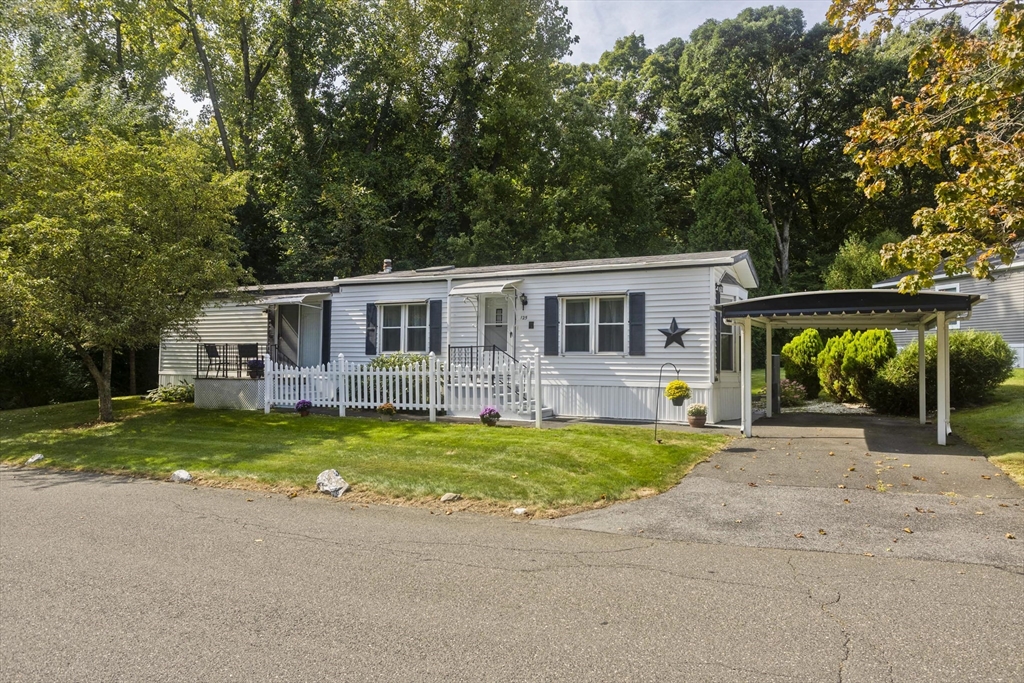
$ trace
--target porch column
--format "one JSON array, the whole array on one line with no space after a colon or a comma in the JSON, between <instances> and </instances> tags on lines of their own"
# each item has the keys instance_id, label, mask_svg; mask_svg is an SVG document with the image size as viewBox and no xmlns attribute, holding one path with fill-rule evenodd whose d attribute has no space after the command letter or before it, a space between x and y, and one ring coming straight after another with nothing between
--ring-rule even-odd
<instances>
[{"instance_id":1,"label":"porch column","mask_svg":"<svg viewBox=\"0 0 1024 683\"><path fill-rule=\"evenodd\" d=\"M748 438L752 436L752 413L751 380L752 351L751 340L751 318L743 318L742 327L742 351L741 390L742 396L741 423L744 436Z\"/></svg>"},{"instance_id":2,"label":"porch column","mask_svg":"<svg viewBox=\"0 0 1024 683\"><path fill-rule=\"evenodd\" d=\"M923 323L918 325L918 369L919 391L919 420L921 425L926 424L926 412L927 408L926 393L926 366L925 343L925 327Z\"/></svg>"},{"instance_id":3,"label":"porch column","mask_svg":"<svg viewBox=\"0 0 1024 683\"><path fill-rule=\"evenodd\" d=\"M772 411L773 399L772 372L773 365L772 360L772 330L770 322L766 322L765 328L766 336L766 367L765 371L766 375L766 417L771 418L773 413Z\"/></svg>"},{"instance_id":4,"label":"porch column","mask_svg":"<svg viewBox=\"0 0 1024 683\"><path fill-rule=\"evenodd\" d=\"M938 311L937 316L937 382L938 386L937 415L937 441L939 445L946 445L948 430L949 383L948 354L948 330L945 311Z\"/></svg>"}]
</instances>

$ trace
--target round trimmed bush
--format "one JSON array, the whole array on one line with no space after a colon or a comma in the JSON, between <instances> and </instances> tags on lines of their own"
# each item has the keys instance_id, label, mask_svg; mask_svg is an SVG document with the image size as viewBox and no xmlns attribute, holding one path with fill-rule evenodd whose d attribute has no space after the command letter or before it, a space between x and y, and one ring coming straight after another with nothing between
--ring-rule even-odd
<instances>
[{"instance_id":1,"label":"round trimmed bush","mask_svg":"<svg viewBox=\"0 0 1024 683\"><path fill-rule=\"evenodd\" d=\"M853 399L867 401L872 381L875 376L896 353L895 343L890 332L886 330L870 330L855 333L848 330L840 336L829 339L818 358L819 378L822 388L838 401L846 402Z\"/></svg>"},{"instance_id":2,"label":"round trimmed bush","mask_svg":"<svg viewBox=\"0 0 1024 683\"><path fill-rule=\"evenodd\" d=\"M838 401L849 401L852 397L849 391L848 385L842 374L842 368L844 359L849 346L853 343L854 335L852 331L847 330L842 335L829 339L817 357L818 375L821 389Z\"/></svg>"},{"instance_id":3,"label":"round trimmed bush","mask_svg":"<svg viewBox=\"0 0 1024 683\"><path fill-rule=\"evenodd\" d=\"M952 407L958 408L981 404L991 399L994 389L1011 376L1014 364L1014 352L997 333L970 330L950 333L950 402ZM914 341L885 365L870 385L869 404L878 412L907 415L917 414L918 408L918 345ZM925 341L926 371L926 399L929 407L935 407L937 400L937 340L932 334Z\"/></svg>"},{"instance_id":4,"label":"round trimmed bush","mask_svg":"<svg viewBox=\"0 0 1024 683\"><path fill-rule=\"evenodd\" d=\"M824 349L824 344L819 333L816 329L807 329L781 348L781 364L785 372L786 377L798 383L804 387L808 397L812 398L816 397L820 390L817 360L819 353Z\"/></svg>"}]
</instances>

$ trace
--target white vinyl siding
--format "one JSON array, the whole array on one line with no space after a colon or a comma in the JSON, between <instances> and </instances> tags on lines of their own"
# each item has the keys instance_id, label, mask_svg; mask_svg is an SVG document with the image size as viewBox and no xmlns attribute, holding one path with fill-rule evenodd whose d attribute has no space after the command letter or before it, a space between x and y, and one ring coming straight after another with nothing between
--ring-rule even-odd
<instances>
[{"instance_id":1,"label":"white vinyl siding","mask_svg":"<svg viewBox=\"0 0 1024 683\"><path fill-rule=\"evenodd\" d=\"M192 329L195 335L164 335L161 341L159 353L159 380L161 384L173 384L182 379L192 381L195 375L197 344L206 343L222 344L227 343L249 343L266 344L268 327L265 307L256 305L240 305L227 303L204 306Z\"/></svg>"}]
</instances>

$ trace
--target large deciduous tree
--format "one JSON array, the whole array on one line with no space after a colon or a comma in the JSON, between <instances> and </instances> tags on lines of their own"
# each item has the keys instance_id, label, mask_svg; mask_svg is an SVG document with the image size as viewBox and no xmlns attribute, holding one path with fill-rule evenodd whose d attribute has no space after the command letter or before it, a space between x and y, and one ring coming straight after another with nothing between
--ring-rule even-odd
<instances>
[{"instance_id":1,"label":"large deciduous tree","mask_svg":"<svg viewBox=\"0 0 1024 683\"><path fill-rule=\"evenodd\" d=\"M900 290L913 292L932 284L934 271L944 259L944 271L951 275L969 271L978 278L987 276L993 259L1011 262L1024 225L1024 4L1016 0L884 0L833 0L827 17L843 31L832 39L832 47L847 52L893 30L898 21L925 13L958 11L982 24L975 31L965 29L960 20L949 20L913 53L908 74L918 89L911 97L895 96L889 109L878 107L865 112L861 123L851 129L848 150L862 169L859 181L869 198L882 192L895 174L906 167L925 166L945 176L934 188L934 205L920 209L913 218L919 234L883 248L882 259L887 265L916 271L901 280Z\"/></svg>"},{"instance_id":2,"label":"large deciduous tree","mask_svg":"<svg viewBox=\"0 0 1024 683\"><path fill-rule=\"evenodd\" d=\"M98 125L82 137L69 140L44 126L27 126L15 142L5 181L0 186L0 293L4 301L5 334L56 338L74 349L85 364L98 388L100 421L113 420L110 379L114 350L152 344L164 329L184 329L214 292L235 287L246 275L238 264L238 244L232 233L232 210L244 199L243 177L216 173L205 149L181 134L119 136ZM91 352L99 350L102 361L97 365Z\"/></svg>"}]
</instances>

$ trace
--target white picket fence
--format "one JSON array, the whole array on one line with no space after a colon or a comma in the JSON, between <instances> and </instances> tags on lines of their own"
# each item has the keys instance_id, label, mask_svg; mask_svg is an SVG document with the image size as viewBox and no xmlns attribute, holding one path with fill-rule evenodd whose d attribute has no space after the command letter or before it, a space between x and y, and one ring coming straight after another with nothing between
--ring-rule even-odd
<instances>
[{"instance_id":1,"label":"white picket fence","mask_svg":"<svg viewBox=\"0 0 1024 683\"><path fill-rule=\"evenodd\" d=\"M504 357L490 366L444 365L431 353L424 362L400 368L372 368L370 364L347 361L340 355L325 365L301 368L275 363L268 355L265 359L264 380L264 408L267 413L275 406L293 407L299 400L309 400L314 407L337 409L343 417L347 408L372 410L389 401L399 410L427 411L431 421L435 421L438 409L455 416L476 416L484 406L494 406L506 417L531 413L538 424L541 418L537 397L542 396L539 354L520 363Z\"/></svg>"}]
</instances>

